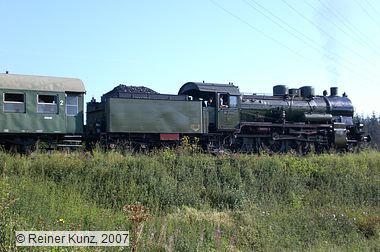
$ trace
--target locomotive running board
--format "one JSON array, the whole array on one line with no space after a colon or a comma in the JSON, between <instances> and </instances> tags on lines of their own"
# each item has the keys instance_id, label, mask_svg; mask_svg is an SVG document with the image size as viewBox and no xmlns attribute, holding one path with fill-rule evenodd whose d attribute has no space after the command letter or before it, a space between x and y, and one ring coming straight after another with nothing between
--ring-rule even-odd
<instances>
[{"instance_id":1,"label":"locomotive running board","mask_svg":"<svg viewBox=\"0 0 380 252\"><path fill-rule=\"evenodd\" d=\"M238 133L240 133L242 128L246 126L253 127L271 127L290 128L303 128L307 129L314 128L331 128L332 126L333 125L325 124L287 124L275 123L255 122L245 122L240 124L240 128L238 129Z\"/></svg>"}]
</instances>

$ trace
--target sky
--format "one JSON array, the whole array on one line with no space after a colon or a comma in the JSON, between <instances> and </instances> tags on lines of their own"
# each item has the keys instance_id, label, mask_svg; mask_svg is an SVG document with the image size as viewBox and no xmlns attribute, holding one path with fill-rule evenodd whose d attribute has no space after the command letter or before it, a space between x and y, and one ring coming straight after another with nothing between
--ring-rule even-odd
<instances>
[{"instance_id":1,"label":"sky","mask_svg":"<svg viewBox=\"0 0 380 252\"><path fill-rule=\"evenodd\" d=\"M366 116L380 113L380 1L374 0L184 0L134 0L112 0L108 1L90 0L71 0L59 1L37 0L0 0L0 22L1 26L0 49L0 72L49 76L74 77L83 80L87 90L86 101L94 97L98 99L119 84L146 86L160 93L176 94L183 84L190 81L203 81L213 83L233 83L239 87L241 92L271 94L273 85L283 84L293 88L309 85L314 87L317 95L333 86L337 86L340 94L346 92L356 109L357 114Z\"/></svg>"}]
</instances>

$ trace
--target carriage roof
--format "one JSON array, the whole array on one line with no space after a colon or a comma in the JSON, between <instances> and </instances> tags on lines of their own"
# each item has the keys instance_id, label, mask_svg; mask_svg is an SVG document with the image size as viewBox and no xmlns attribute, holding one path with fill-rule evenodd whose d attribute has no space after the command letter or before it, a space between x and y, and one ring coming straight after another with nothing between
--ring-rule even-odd
<instances>
[{"instance_id":1,"label":"carriage roof","mask_svg":"<svg viewBox=\"0 0 380 252\"><path fill-rule=\"evenodd\" d=\"M26 90L48 91L61 92L74 92L85 93L85 87L83 83L80 79L72 78L57 77L39 76L28 75L8 74L0 74L0 88L3 89Z\"/></svg>"}]
</instances>

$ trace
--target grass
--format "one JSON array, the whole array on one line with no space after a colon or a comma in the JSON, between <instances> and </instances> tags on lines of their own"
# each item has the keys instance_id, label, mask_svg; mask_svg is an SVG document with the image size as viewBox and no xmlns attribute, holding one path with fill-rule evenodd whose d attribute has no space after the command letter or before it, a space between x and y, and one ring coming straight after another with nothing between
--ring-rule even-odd
<instances>
[{"instance_id":1,"label":"grass","mask_svg":"<svg viewBox=\"0 0 380 252\"><path fill-rule=\"evenodd\" d=\"M138 204L149 208L149 218L139 226L138 251L304 251L379 251L380 237L380 152L368 151L357 154L333 155L313 155L302 157L288 155L278 156L232 155L215 156L181 151L164 150L145 155L115 152L71 153L35 154L24 156L0 153L0 250L15 250L14 231L19 230L132 230L134 225L130 217L122 209L125 204ZM46 251L72 251L74 248L46 248ZM113 251L129 251L131 248L117 248ZM78 251L91 251L95 248L79 248ZM106 251L97 247L95 251Z\"/></svg>"}]
</instances>

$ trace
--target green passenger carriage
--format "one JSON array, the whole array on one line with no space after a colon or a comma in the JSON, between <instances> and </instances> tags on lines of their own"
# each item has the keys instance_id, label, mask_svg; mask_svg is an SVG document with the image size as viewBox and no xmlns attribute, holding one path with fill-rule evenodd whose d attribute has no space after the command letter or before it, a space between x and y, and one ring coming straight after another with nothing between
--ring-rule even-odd
<instances>
[{"instance_id":1,"label":"green passenger carriage","mask_svg":"<svg viewBox=\"0 0 380 252\"><path fill-rule=\"evenodd\" d=\"M7 147L24 150L32 146L39 140L47 141L49 145L56 144L61 147L79 145L83 134L83 109L85 88L83 83L80 79L68 78L37 76L6 74L0 74L0 138L1 144Z\"/></svg>"}]
</instances>

